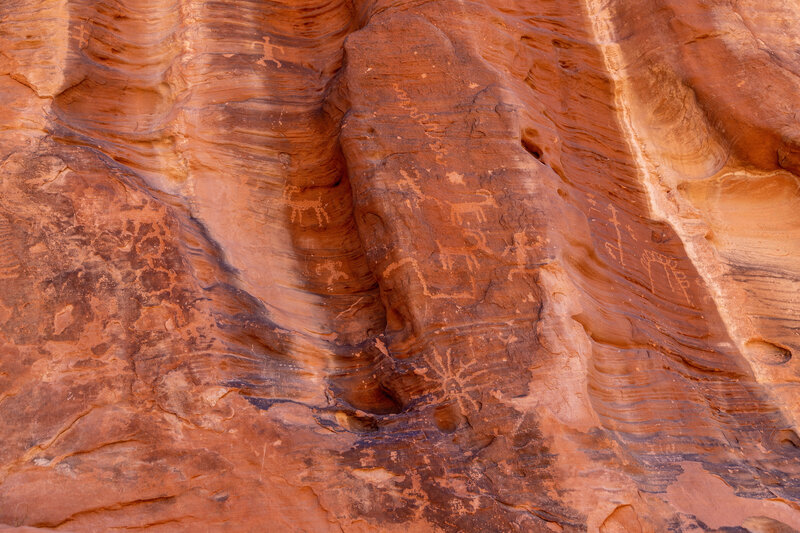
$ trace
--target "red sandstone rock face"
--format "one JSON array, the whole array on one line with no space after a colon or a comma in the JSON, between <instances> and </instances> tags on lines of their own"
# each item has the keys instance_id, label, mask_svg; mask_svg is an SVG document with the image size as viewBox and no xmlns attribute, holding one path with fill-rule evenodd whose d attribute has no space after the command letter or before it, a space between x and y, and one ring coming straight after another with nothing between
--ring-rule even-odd
<instances>
[{"instance_id":1,"label":"red sandstone rock face","mask_svg":"<svg viewBox=\"0 0 800 533\"><path fill-rule=\"evenodd\" d=\"M800 5L791 1L600 0L393 0L309 0L212 2L207 0L5 0L0 7L0 487L0 529L215 531L692 531L728 528L758 532L800 530L800 321L800 134L797 96L800 92Z\"/></svg>"}]
</instances>

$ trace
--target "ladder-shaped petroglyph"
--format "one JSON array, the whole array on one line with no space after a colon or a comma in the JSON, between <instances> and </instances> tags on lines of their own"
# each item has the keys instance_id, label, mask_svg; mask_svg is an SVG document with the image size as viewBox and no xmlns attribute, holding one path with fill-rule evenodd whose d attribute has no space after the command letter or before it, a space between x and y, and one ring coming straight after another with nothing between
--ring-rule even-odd
<instances>
[{"instance_id":1,"label":"ladder-shaped petroglyph","mask_svg":"<svg viewBox=\"0 0 800 533\"><path fill-rule=\"evenodd\" d=\"M472 291L468 292L458 292L445 294L432 292L429 288L427 281L423 275L418 263L416 259L412 258L404 258L391 264L385 268L381 277L387 278L391 273L400 268L409 265L410 270L418 280L425 296L432 299L475 299L475 288L474 279L470 278Z\"/></svg>"},{"instance_id":2,"label":"ladder-shaped petroglyph","mask_svg":"<svg viewBox=\"0 0 800 533\"><path fill-rule=\"evenodd\" d=\"M263 54L256 62L258 65L266 66L266 62L269 61L274 62L277 68L282 68L282 63L275 58L274 52L276 49L281 51L281 53L285 53L285 52L283 47L271 44L268 36L264 36L262 44Z\"/></svg>"},{"instance_id":3,"label":"ladder-shaped petroglyph","mask_svg":"<svg viewBox=\"0 0 800 533\"><path fill-rule=\"evenodd\" d=\"M21 274L22 268L21 263L14 250L14 240L12 226L8 219L0 214L0 279L12 279L16 278Z\"/></svg>"},{"instance_id":4,"label":"ladder-shaped petroglyph","mask_svg":"<svg viewBox=\"0 0 800 533\"><path fill-rule=\"evenodd\" d=\"M451 271L459 259L463 259L468 269L473 272L480 265L476 256L480 252L489 255L493 255L493 251L488 245L485 237L481 232L466 230L466 236L469 237L466 244L458 246L443 244L438 240L435 241L439 251L439 259L442 266L445 270Z\"/></svg>"},{"instance_id":5,"label":"ladder-shaped petroglyph","mask_svg":"<svg viewBox=\"0 0 800 533\"><path fill-rule=\"evenodd\" d=\"M422 376L423 380L433 384L434 394L439 402L454 402L459 408L462 414L478 411L481 406L471 393L480 389L480 378L489 374L489 369L481 369L475 357L471 339L469 339L469 352L472 357L465 362L464 357L454 357L454 348L448 348L443 357L435 346L430 351L423 354L423 358L427 366L423 369L417 369L415 373Z\"/></svg>"},{"instance_id":6,"label":"ladder-shaped petroglyph","mask_svg":"<svg viewBox=\"0 0 800 533\"><path fill-rule=\"evenodd\" d=\"M654 278L654 272L653 265L662 267L664 273L669 286L673 292L681 294L689 305L693 304L692 300L688 292L690 284L685 274L679 270L678 263L676 259L668 257L660 253L650 250L645 250L641 257L641 263L645 267L649 280L652 294L656 294Z\"/></svg>"},{"instance_id":7,"label":"ladder-shaped petroglyph","mask_svg":"<svg viewBox=\"0 0 800 533\"><path fill-rule=\"evenodd\" d=\"M453 224L462 225L467 221L483 223L487 222L486 212L483 210L490 207L497 208L499 207L491 192L485 189L479 189L475 191L476 200L472 201L450 204L451 210L451 220Z\"/></svg>"},{"instance_id":8,"label":"ladder-shaped petroglyph","mask_svg":"<svg viewBox=\"0 0 800 533\"><path fill-rule=\"evenodd\" d=\"M394 82L393 88L402 108L408 112L410 117L419 125L423 128L423 134L432 141L428 146L432 149L435 154L436 162L440 164L444 163L443 157L447 154L441 141L444 134L442 126L435 124L427 113L421 112L413 103L407 92Z\"/></svg>"},{"instance_id":9,"label":"ladder-shaped petroglyph","mask_svg":"<svg viewBox=\"0 0 800 533\"><path fill-rule=\"evenodd\" d=\"M512 244L508 245L504 250L501 257L513 257L514 265L508 273L507 278L510 282L515 274L523 275L536 270L535 265L529 264L529 258L532 253L539 250L543 246L544 242L538 235L532 242L529 242L529 237L525 231L514 233Z\"/></svg>"},{"instance_id":10,"label":"ladder-shaped petroglyph","mask_svg":"<svg viewBox=\"0 0 800 533\"><path fill-rule=\"evenodd\" d=\"M284 199L291 210L290 220L293 224L296 219L302 224L303 213L307 211L313 211L316 216L319 226L323 226L323 223L329 223L330 219L323 205L322 196L322 192L319 191L316 199L311 199L297 198L302 194L302 190L296 186L289 185L284 188L283 195Z\"/></svg>"},{"instance_id":11,"label":"ladder-shaped petroglyph","mask_svg":"<svg viewBox=\"0 0 800 533\"><path fill-rule=\"evenodd\" d=\"M616 210L613 204L609 204L609 208L612 214L611 218L609 220L614 226L616 234L616 245L609 242L605 242L605 247L609 255L620 263L621 266L625 266L622 244L620 227L620 223L618 219Z\"/></svg>"}]
</instances>

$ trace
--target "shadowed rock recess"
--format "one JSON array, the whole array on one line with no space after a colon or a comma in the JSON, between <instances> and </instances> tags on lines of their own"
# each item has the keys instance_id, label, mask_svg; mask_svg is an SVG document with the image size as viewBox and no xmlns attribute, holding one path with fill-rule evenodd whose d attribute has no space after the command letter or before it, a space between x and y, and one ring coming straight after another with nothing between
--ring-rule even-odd
<instances>
[{"instance_id":1,"label":"shadowed rock recess","mask_svg":"<svg viewBox=\"0 0 800 533\"><path fill-rule=\"evenodd\" d=\"M254 532L671 531L788 532L800 527L800 2L786 0L1 0L0 16L0 530Z\"/></svg>"}]
</instances>

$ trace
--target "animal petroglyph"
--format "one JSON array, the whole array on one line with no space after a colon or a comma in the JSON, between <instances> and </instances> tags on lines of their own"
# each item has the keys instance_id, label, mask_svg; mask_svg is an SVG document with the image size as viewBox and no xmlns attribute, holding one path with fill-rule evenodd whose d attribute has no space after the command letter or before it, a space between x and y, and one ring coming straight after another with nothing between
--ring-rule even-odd
<instances>
[{"instance_id":1,"label":"animal petroglyph","mask_svg":"<svg viewBox=\"0 0 800 533\"><path fill-rule=\"evenodd\" d=\"M651 250L645 250L641 258L641 262L647 272L651 288L651 292L656 293L654 279L653 264L662 267L667 281L670 288L673 292L682 294L688 304L692 306L692 301L687 290L691 284L687 279L685 273L681 272L678 267L677 260Z\"/></svg>"},{"instance_id":2,"label":"animal petroglyph","mask_svg":"<svg viewBox=\"0 0 800 533\"><path fill-rule=\"evenodd\" d=\"M284 189L283 196L287 204L291 210L290 220L293 224L296 218L302 224L303 213L310 210L315 213L319 226L330 222L329 216L323 206L322 197L322 192L318 192L317 199L312 200L296 198L302 193L301 188L294 186L288 186Z\"/></svg>"},{"instance_id":3,"label":"animal petroglyph","mask_svg":"<svg viewBox=\"0 0 800 533\"><path fill-rule=\"evenodd\" d=\"M462 292L447 294L432 293L429 289L427 281L423 275L418 263L416 259L412 258L404 258L389 265L383 272L383 277L386 278L394 271L406 265L410 265L410 269L418 280L425 296L434 299L475 299L474 288L474 280L471 280L473 292Z\"/></svg>"},{"instance_id":4,"label":"animal petroglyph","mask_svg":"<svg viewBox=\"0 0 800 533\"><path fill-rule=\"evenodd\" d=\"M487 222L486 214L484 210L485 207L492 207L497 208L499 207L491 192L485 189L479 189L475 191L476 196L481 197L481 200L451 204L451 221L455 224L462 225L465 220L473 219L478 222Z\"/></svg>"},{"instance_id":5,"label":"animal petroglyph","mask_svg":"<svg viewBox=\"0 0 800 533\"><path fill-rule=\"evenodd\" d=\"M459 258L463 258L466 264L467 268L471 271L478 268L479 264L476 255L479 251L490 256L493 252L487 244L485 236L481 232L467 231L466 233L473 242L469 244L458 246L443 244L438 240L435 241L439 250L439 259L444 269L450 271Z\"/></svg>"}]
</instances>

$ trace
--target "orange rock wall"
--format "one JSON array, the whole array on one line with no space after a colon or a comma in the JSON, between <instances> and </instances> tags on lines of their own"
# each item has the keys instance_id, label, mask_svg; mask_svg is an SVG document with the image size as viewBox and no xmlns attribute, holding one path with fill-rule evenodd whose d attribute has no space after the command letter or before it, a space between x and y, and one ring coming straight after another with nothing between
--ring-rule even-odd
<instances>
[{"instance_id":1,"label":"orange rock wall","mask_svg":"<svg viewBox=\"0 0 800 533\"><path fill-rule=\"evenodd\" d=\"M791 0L432 0L4 0L0 13L0 529L206 531L708 531L780 532L800 529L800 297L800 109L800 5Z\"/></svg>"}]
</instances>

